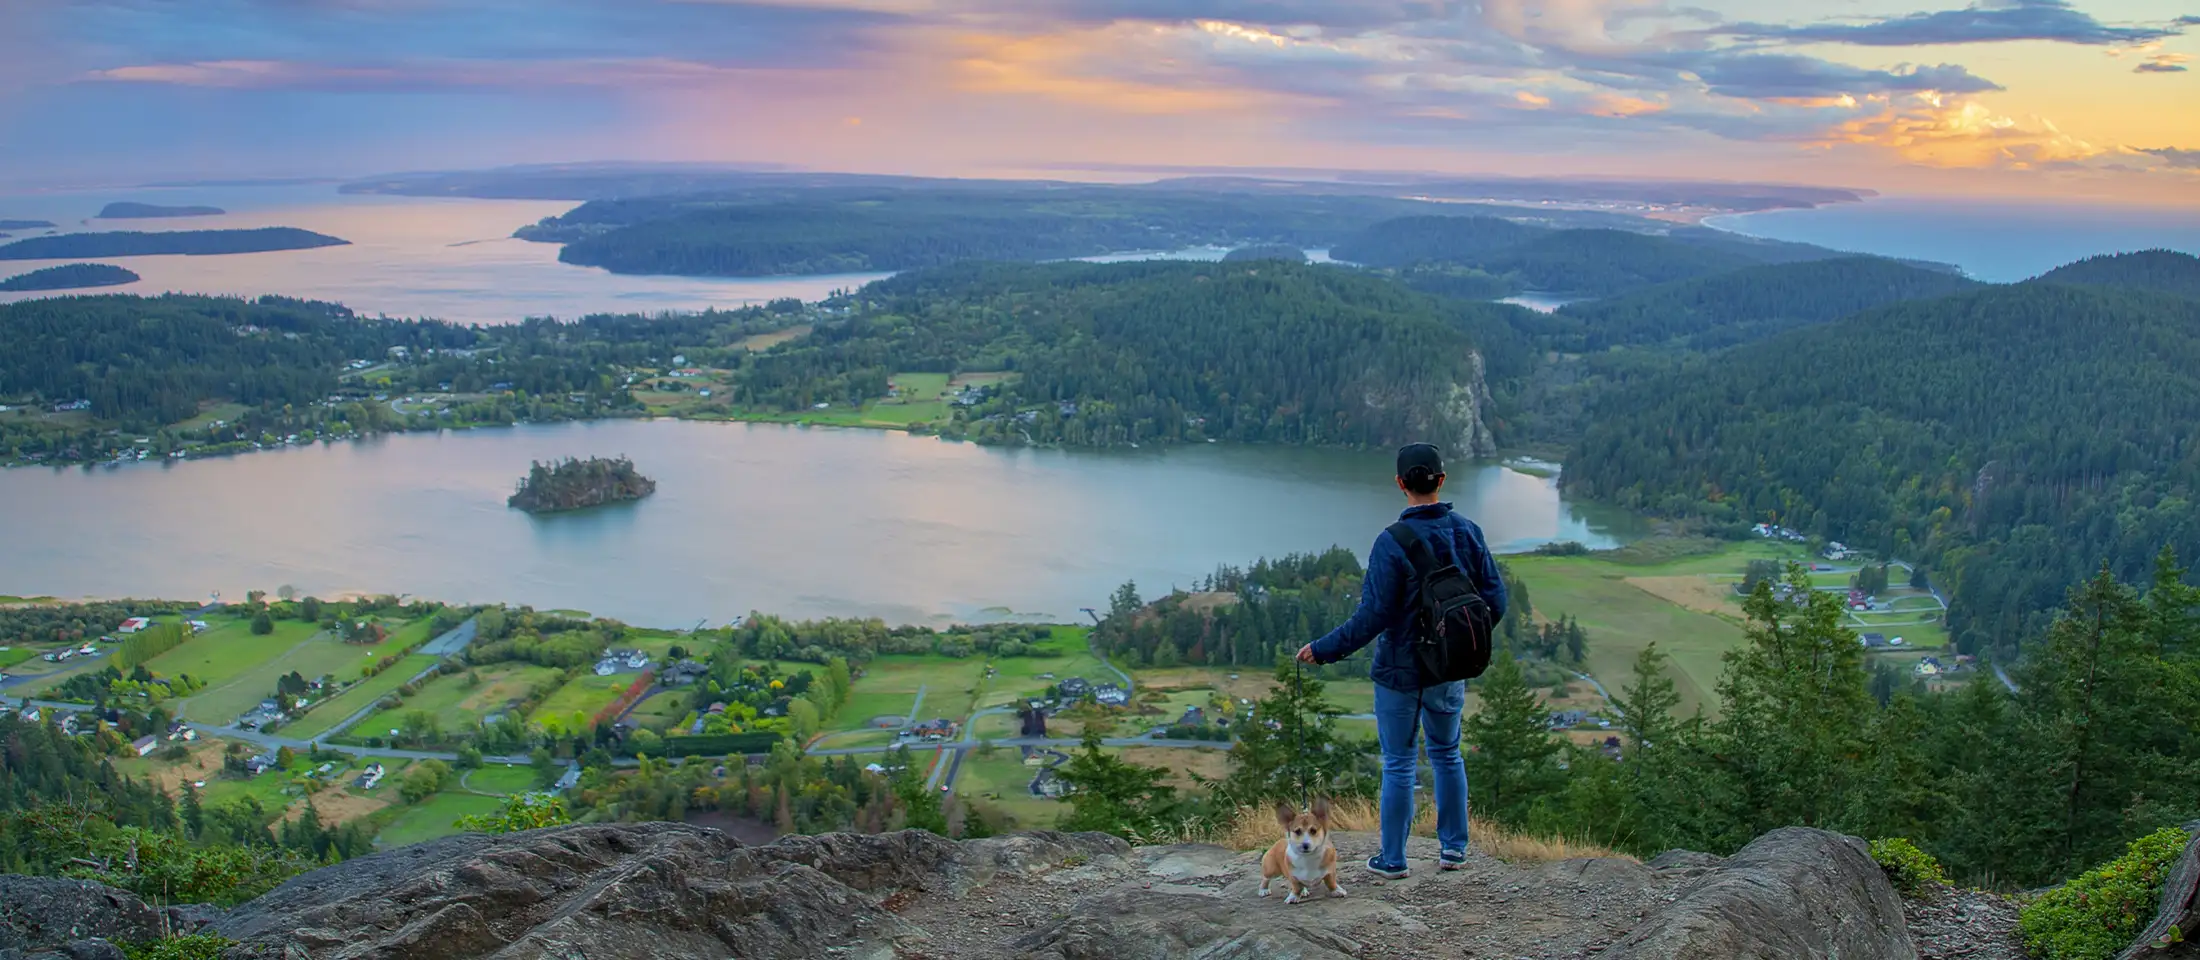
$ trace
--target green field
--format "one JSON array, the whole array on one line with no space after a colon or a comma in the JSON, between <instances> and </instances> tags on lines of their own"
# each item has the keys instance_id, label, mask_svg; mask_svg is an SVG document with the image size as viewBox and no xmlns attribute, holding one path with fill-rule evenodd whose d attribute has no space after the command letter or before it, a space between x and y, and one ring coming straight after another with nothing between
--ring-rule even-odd
<instances>
[{"instance_id":1,"label":"green field","mask_svg":"<svg viewBox=\"0 0 2200 960\"><path fill-rule=\"evenodd\" d=\"M39 651L27 646L15 646L0 650L0 670L16 664L39 656Z\"/></svg>"},{"instance_id":2,"label":"green field","mask_svg":"<svg viewBox=\"0 0 2200 960\"><path fill-rule=\"evenodd\" d=\"M646 728L662 731L685 717L691 711L689 706L690 690L679 689L661 692L651 696L640 704L628 718Z\"/></svg>"},{"instance_id":3,"label":"green field","mask_svg":"<svg viewBox=\"0 0 2200 960\"><path fill-rule=\"evenodd\" d=\"M527 693L535 683L560 676L556 668L517 663L501 663L433 678L395 711L379 711L362 721L356 729L363 733L384 731L400 725L402 715L415 710L425 710L435 715L440 728L447 733L474 730L483 717L501 710ZM480 684L470 689L465 685L468 671L479 678Z\"/></svg>"},{"instance_id":4,"label":"green field","mask_svg":"<svg viewBox=\"0 0 2200 960\"><path fill-rule=\"evenodd\" d=\"M257 777L246 779L226 772L208 779L206 787L200 791L202 806L213 807L248 797L258 799L266 813L272 816L282 812L301 795L301 791L291 786L288 773L272 770Z\"/></svg>"},{"instance_id":5,"label":"green field","mask_svg":"<svg viewBox=\"0 0 2200 960\"><path fill-rule=\"evenodd\" d=\"M639 674L615 674L608 676L587 674L569 681L543 701L529 717L530 722L540 724L546 717L557 717L562 724L576 711L589 718L607 706L637 680Z\"/></svg>"},{"instance_id":6,"label":"green field","mask_svg":"<svg viewBox=\"0 0 2200 960\"><path fill-rule=\"evenodd\" d=\"M538 776L533 767L514 765L490 764L464 774L464 789L474 792L504 795L532 791L538 787Z\"/></svg>"},{"instance_id":7,"label":"green field","mask_svg":"<svg viewBox=\"0 0 2200 960\"><path fill-rule=\"evenodd\" d=\"M865 666L865 675L855 682L851 696L830 729L845 730L869 729L868 720L877 715L908 715L919 689L926 690L920 720L942 716L961 721L971 712L972 691L983 678L985 661L978 657L956 659L936 656L892 655L877 658Z\"/></svg>"},{"instance_id":8,"label":"green field","mask_svg":"<svg viewBox=\"0 0 2200 960\"><path fill-rule=\"evenodd\" d=\"M377 844L385 850L460 833L454 822L463 816L492 814L502 807L503 800L498 797L446 790L417 804L401 807L376 837Z\"/></svg>"},{"instance_id":9,"label":"green field","mask_svg":"<svg viewBox=\"0 0 2200 960\"><path fill-rule=\"evenodd\" d=\"M1506 562L1526 583L1539 620L1572 615L1589 634L1588 671L1615 690L1629 677L1635 657L1652 642L1671 659L1672 673L1682 699L1681 712L1688 713L1700 706L1715 711L1715 686L1723 668L1723 653L1742 643L1741 610L1728 581L1753 558L1803 559L1799 548L1752 541L1702 553L1658 557L1653 546L1636 552L1647 562L1618 562L1603 556L1550 557L1522 555L1507 557Z\"/></svg>"},{"instance_id":10,"label":"green field","mask_svg":"<svg viewBox=\"0 0 2200 960\"><path fill-rule=\"evenodd\" d=\"M187 674L211 687L219 687L256 667L273 660L317 634L320 629L318 624L295 620L275 620L273 633L266 635L252 635L249 617L218 616L208 620L209 628L147 663L148 669L161 676ZM271 683L259 696L264 697L274 692Z\"/></svg>"},{"instance_id":11,"label":"green field","mask_svg":"<svg viewBox=\"0 0 2200 960\"><path fill-rule=\"evenodd\" d=\"M191 718L200 722L227 723L274 693L277 678L294 671L311 680L332 675L340 682L357 679L362 669L402 648L409 631L426 632L424 622L402 627L379 643L370 645L345 643L330 633L314 634L233 673L227 681L216 683L185 701L183 711ZM152 669L161 670L160 661L190 652L205 634L154 660ZM286 625L306 626L295 621L276 621L279 635Z\"/></svg>"},{"instance_id":12,"label":"green field","mask_svg":"<svg viewBox=\"0 0 2200 960\"><path fill-rule=\"evenodd\" d=\"M957 795L980 800L1007 813L1014 818L1018 829L1050 829L1067 808L1063 802L1029 795L1028 785L1038 768L1023 766L1018 751L1002 747L992 759L979 759L974 750L966 755L956 786Z\"/></svg>"},{"instance_id":13,"label":"green field","mask_svg":"<svg viewBox=\"0 0 2200 960\"><path fill-rule=\"evenodd\" d=\"M1080 676L1097 683L1114 681L1116 676L1090 653L1086 637L1090 628L1076 626L1055 626L1051 640L1042 648L1053 655L996 658L990 662L997 674L987 683L976 707L1003 706L1039 696L1050 686L1062 679ZM1040 674L1052 674L1054 679L1043 679Z\"/></svg>"},{"instance_id":14,"label":"green field","mask_svg":"<svg viewBox=\"0 0 2200 960\"><path fill-rule=\"evenodd\" d=\"M301 739L312 739L323 734L355 712L394 692L411 678L436 664L439 658L423 654L409 655L376 676L360 683L316 707L299 720L280 729L283 736Z\"/></svg>"}]
</instances>

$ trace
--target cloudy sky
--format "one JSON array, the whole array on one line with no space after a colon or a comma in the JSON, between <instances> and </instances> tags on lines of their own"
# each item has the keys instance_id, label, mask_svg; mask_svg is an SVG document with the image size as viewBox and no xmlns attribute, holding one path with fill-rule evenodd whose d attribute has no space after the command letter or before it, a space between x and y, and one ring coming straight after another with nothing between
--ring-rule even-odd
<instances>
[{"instance_id":1,"label":"cloudy sky","mask_svg":"<svg viewBox=\"0 0 2200 960\"><path fill-rule=\"evenodd\" d=\"M0 182L58 184L215 177L334 175L580 160L754 161L824 169L957 175L1062 174L1220 165L1785 180L1925 192L2200 201L2200 0L1990 0L1966 6L1918 6L1938 0L362 0L0 0Z\"/></svg>"}]
</instances>

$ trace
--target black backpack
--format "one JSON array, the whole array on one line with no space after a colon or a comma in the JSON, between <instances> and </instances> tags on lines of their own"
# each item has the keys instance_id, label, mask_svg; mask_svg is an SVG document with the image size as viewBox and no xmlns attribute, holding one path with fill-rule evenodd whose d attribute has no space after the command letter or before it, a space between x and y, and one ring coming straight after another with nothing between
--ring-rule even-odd
<instances>
[{"instance_id":1,"label":"black backpack","mask_svg":"<svg viewBox=\"0 0 2200 960\"><path fill-rule=\"evenodd\" d=\"M1429 545L1403 520L1388 528L1392 537L1402 548L1416 578L1415 606L1404 631L1424 686L1476 678L1488 668L1492 652L1493 635L1492 611L1470 578L1455 564L1439 565Z\"/></svg>"}]
</instances>

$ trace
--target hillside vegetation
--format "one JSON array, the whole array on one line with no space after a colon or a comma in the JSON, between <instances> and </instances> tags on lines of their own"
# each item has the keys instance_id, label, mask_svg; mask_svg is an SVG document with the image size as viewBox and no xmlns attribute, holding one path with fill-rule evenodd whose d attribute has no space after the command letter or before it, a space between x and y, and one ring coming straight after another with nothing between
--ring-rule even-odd
<instances>
[{"instance_id":1,"label":"hillside vegetation","mask_svg":"<svg viewBox=\"0 0 2200 960\"><path fill-rule=\"evenodd\" d=\"M1263 261L1237 264L1168 263L1011 265L969 264L901 275L864 288L866 309L756 358L739 387L740 402L788 408L882 397L894 371L1013 372L1016 378L961 398L958 428L972 437L1088 445L1218 439L1282 443L1389 444L1429 436L1462 450L1489 450L1475 342L1466 331L1470 316L1486 318L1515 308L1444 303L1343 268Z\"/></svg>"},{"instance_id":2,"label":"hillside vegetation","mask_svg":"<svg viewBox=\"0 0 2200 960\"><path fill-rule=\"evenodd\" d=\"M2200 257L2172 250L2156 249L2144 251L2091 257L2058 268L2036 278L2030 282L2108 286L2127 289L2146 289L2188 297L2200 297Z\"/></svg>"},{"instance_id":3,"label":"hillside vegetation","mask_svg":"<svg viewBox=\"0 0 2200 960\"><path fill-rule=\"evenodd\" d=\"M118 266L90 263L61 265L39 269L0 280L0 292L38 291L87 288L127 284L141 279L138 274Z\"/></svg>"},{"instance_id":4,"label":"hillside vegetation","mask_svg":"<svg viewBox=\"0 0 2200 960\"><path fill-rule=\"evenodd\" d=\"M519 231L521 238L566 243L561 261L626 273L740 276L906 270L968 260L1030 261L1073 258L1129 250L1163 250L1203 244L1282 243L1324 245L1353 228L1421 206L1408 201L1358 197L1252 197L1099 187L1054 186L941 189L820 189L749 193L731 197L683 197L594 201Z\"/></svg>"},{"instance_id":5,"label":"hillside vegetation","mask_svg":"<svg viewBox=\"0 0 2200 960\"><path fill-rule=\"evenodd\" d=\"M264 252L347 245L349 241L297 228L270 227L251 229L147 232L130 231L68 234L30 238L0 245L0 260L22 260L161 255L214 255Z\"/></svg>"},{"instance_id":6,"label":"hillside vegetation","mask_svg":"<svg viewBox=\"0 0 2200 960\"><path fill-rule=\"evenodd\" d=\"M1874 257L1850 257L1747 267L1716 275L1653 286L1620 297L1564 305L1544 328L1559 350L1592 351L1627 345L1670 345L1697 350L1717 349L1770 336L1790 328L1829 321L1885 304L1977 289L1981 284L1959 276Z\"/></svg>"},{"instance_id":7,"label":"hillside vegetation","mask_svg":"<svg viewBox=\"0 0 2200 960\"><path fill-rule=\"evenodd\" d=\"M2191 496L2200 472L2189 429L2200 411L2200 303L2151 293L2028 283L1894 305L1782 335L1618 389L1598 403L1562 480L1572 492L1667 514L1693 514L1732 524L1772 520L1887 554L1926 561L1954 602L1950 625L1966 649L2012 644L2037 630L2066 587L2105 561L2126 578L2141 576L2164 543L2189 556L2200 552L2200 512Z\"/></svg>"}]
</instances>

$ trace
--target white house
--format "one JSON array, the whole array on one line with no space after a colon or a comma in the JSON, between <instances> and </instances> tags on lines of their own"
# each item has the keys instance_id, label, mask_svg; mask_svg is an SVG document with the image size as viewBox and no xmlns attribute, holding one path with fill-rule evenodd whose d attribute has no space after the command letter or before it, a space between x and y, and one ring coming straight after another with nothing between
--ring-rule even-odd
<instances>
[{"instance_id":1,"label":"white house","mask_svg":"<svg viewBox=\"0 0 2200 960\"><path fill-rule=\"evenodd\" d=\"M148 735L133 741L132 745L138 756L142 757L150 754L158 747L159 741L157 737Z\"/></svg>"},{"instance_id":2,"label":"white house","mask_svg":"<svg viewBox=\"0 0 2200 960\"><path fill-rule=\"evenodd\" d=\"M131 617L122 622L118 629L119 633L135 633L143 630L152 625L151 621L144 617Z\"/></svg>"}]
</instances>

